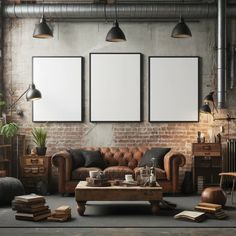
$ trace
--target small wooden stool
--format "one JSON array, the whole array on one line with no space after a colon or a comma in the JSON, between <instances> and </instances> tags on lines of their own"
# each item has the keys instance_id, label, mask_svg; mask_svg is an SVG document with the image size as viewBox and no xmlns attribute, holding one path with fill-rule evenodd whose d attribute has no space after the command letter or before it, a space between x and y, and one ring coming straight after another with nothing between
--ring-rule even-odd
<instances>
[{"instance_id":1,"label":"small wooden stool","mask_svg":"<svg viewBox=\"0 0 236 236\"><path fill-rule=\"evenodd\" d=\"M218 174L221 176L220 181L220 186L222 189L223 181L224 177L227 176L232 177L233 179L233 183L231 191L231 200L232 204L234 204L233 199L233 194L235 186L236 172L225 172Z\"/></svg>"}]
</instances>

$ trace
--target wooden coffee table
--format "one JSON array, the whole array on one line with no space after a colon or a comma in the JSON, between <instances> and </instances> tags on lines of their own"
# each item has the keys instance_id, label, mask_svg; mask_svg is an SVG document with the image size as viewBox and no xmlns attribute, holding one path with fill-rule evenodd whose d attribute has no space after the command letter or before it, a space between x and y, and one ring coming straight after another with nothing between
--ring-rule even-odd
<instances>
[{"instance_id":1,"label":"wooden coffee table","mask_svg":"<svg viewBox=\"0 0 236 236\"><path fill-rule=\"evenodd\" d=\"M85 211L85 206L87 201L149 201L151 205L151 209L154 214L158 213L160 209L159 203L164 201L162 198L163 194L162 187L148 187L134 186L130 187L122 186L97 187L91 187L87 186L87 181L80 181L75 189L75 198L78 205L77 210L79 215L83 216Z\"/></svg>"}]
</instances>

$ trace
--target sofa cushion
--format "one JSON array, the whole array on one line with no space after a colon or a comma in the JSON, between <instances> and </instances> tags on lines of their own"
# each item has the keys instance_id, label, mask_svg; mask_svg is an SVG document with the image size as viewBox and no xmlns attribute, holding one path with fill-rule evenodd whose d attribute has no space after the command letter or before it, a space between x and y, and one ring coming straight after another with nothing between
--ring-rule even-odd
<instances>
[{"instance_id":1,"label":"sofa cushion","mask_svg":"<svg viewBox=\"0 0 236 236\"><path fill-rule=\"evenodd\" d=\"M101 151L84 150L81 151L85 160L85 162L84 166L87 167L96 167L102 169L104 169L106 165L106 164L100 152Z\"/></svg>"},{"instance_id":2,"label":"sofa cushion","mask_svg":"<svg viewBox=\"0 0 236 236\"><path fill-rule=\"evenodd\" d=\"M81 149L68 149L67 151L71 154L72 162L72 170L76 169L76 168L84 166L85 162L85 161L82 151L81 153Z\"/></svg>"},{"instance_id":3,"label":"sofa cushion","mask_svg":"<svg viewBox=\"0 0 236 236\"><path fill-rule=\"evenodd\" d=\"M73 180L86 180L87 177L89 177L89 171L103 171L99 168L93 167L81 167L79 168L78 168L72 171L72 176L71 176Z\"/></svg>"},{"instance_id":4,"label":"sofa cushion","mask_svg":"<svg viewBox=\"0 0 236 236\"><path fill-rule=\"evenodd\" d=\"M125 175L128 174L132 174L132 175L134 174L133 170L126 166L114 166L106 168L103 172L106 178L111 179L109 180L120 179L124 180L125 179Z\"/></svg>"},{"instance_id":5,"label":"sofa cushion","mask_svg":"<svg viewBox=\"0 0 236 236\"><path fill-rule=\"evenodd\" d=\"M133 159L128 162L128 167L133 170L137 167L138 163L139 162L135 159Z\"/></svg>"},{"instance_id":6,"label":"sofa cushion","mask_svg":"<svg viewBox=\"0 0 236 236\"><path fill-rule=\"evenodd\" d=\"M143 156L140 161L138 166L141 167L147 166L151 167L153 163L152 162L152 158L155 158L156 160L156 167L163 169L164 169L164 156L172 149L168 148L153 148L149 150L143 155Z\"/></svg>"},{"instance_id":7,"label":"sofa cushion","mask_svg":"<svg viewBox=\"0 0 236 236\"><path fill-rule=\"evenodd\" d=\"M157 180L166 180L167 178L166 173L163 169L157 168L155 168L155 172ZM135 178L137 181L137 177L140 176L140 172L143 167L136 167L134 170Z\"/></svg>"}]
</instances>

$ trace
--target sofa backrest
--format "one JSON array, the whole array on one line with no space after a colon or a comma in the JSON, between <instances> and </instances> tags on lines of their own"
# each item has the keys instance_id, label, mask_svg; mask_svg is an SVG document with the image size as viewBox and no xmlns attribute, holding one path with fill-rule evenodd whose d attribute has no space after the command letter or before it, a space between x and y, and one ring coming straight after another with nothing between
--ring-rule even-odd
<instances>
[{"instance_id":1,"label":"sofa backrest","mask_svg":"<svg viewBox=\"0 0 236 236\"><path fill-rule=\"evenodd\" d=\"M146 151L150 149L149 147L125 147L121 148L115 147L90 147L82 148L82 149L91 150L98 150L101 152L102 156L106 162L107 166L127 166L132 169L136 168L141 158Z\"/></svg>"}]
</instances>

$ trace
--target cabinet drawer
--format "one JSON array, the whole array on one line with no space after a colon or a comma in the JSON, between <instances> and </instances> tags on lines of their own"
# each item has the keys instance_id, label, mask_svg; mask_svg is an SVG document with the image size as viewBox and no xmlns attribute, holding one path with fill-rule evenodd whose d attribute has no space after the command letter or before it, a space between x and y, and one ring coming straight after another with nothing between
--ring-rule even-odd
<instances>
[{"instance_id":1,"label":"cabinet drawer","mask_svg":"<svg viewBox=\"0 0 236 236\"><path fill-rule=\"evenodd\" d=\"M192 148L192 154L195 156L221 156L221 144L219 143L193 143Z\"/></svg>"},{"instance_id":2,"label":"cabinet drawer","mask_svg":"<svg viewBox=\"0 0 236 236\"><path fill-rule=\"evenodd\" d=\"M28 165L44 165L44 161L43 158L25 158L25 163L23 164Z\"/></svg>"},{"instance_id":3,"label":"cabinet drawer","mask_svg":"<svg viewBox=\"0 0 236 236\"><path fill-rule=\"evenodd\" d=\"M212 163L211 159L198 158L196 159L195 160L195 168L211 168L212 164Z\"/></svg>"}]
</instances>

